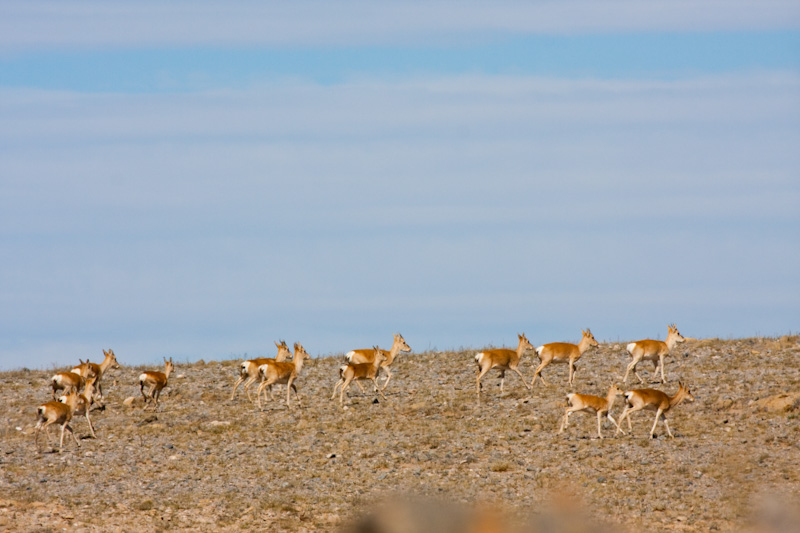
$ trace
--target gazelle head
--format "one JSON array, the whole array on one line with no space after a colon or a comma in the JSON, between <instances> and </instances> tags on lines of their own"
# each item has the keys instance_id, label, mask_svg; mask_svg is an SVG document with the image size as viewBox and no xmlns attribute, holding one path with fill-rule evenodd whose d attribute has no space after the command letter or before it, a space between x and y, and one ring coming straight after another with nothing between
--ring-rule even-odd
<instances>
[{"instance_id":1,"label":"gazelle head","mask_svg":"<svg viewBox=\"0 0 800 533\"><path fill-rule=\"evenodd\" d=\"M387 352L383 350L376 345L373 348L375 355L374 363L379 366L383 361L387 359Z\"/></svg>"},{"instance_id":2,"label":"gazelle head","mask_svg":"<svg viewBox=\"0 0 800 533\"><path fill-rule=\"evenodd\" d=\"M395 344L399 345L399 351L406 352L410 352L412 351L410 347L406 342L401 334L398 333L394 335L394 340Z\"/></svg>"},{"instance_id":3,"label":"gazelle head","mask_svg":"<svg viewBox=\"0 0 800 533\"><path fill-rule=\"evenodd\" d=\"M119 369L121 366L118 362L114 353L112 349L108 349L108 351L104 350L103 350L105 358L111 360L110 368Z\"/></svg>"},{"instance_id":4,"label":"gazelle head","mask_svg":"<svg viewBox=\"0 0 800 533\"><path fill-rule=\"evenodd\" d=\"M519 345L522 349L522 353L529 349L535 349L531 342L529 341L524 333L520 334L518 334L519 341Z\"/></svg>"},{"instance_id":5,"label":"gazelle head","mask_svg":"<svg viewBox=\"0 0 800 533\"><path fill-rule=\"evenodd\" d=\"M668 336L673 336L675 340L675 342L680 343L685 341L685 339L680 333L677 328L677 327L674 323L667 326L669 331Z\"/></svg>"},{"instance_id":6,"label":"gazelle head","mask_svg":"<svg viewBox=\"0 0 800 533\"><path fill-rule=\"evenodd\" d=\"M596 340L589 328L585 329L587 330L582 330L583 337L582 340L588 340L588 343L590 347L594 347L599 346L599 344Z\"/></svg>"},{"instance_id":7,"label":"gazelle head","mask_svg":"<svg viewBox=\"0 0 800 533\"><path fill-rule=\"evenodd\" d=\"M169 375L174 369L174 365L172 360L172 356L168 361L164 356L165 368L165 374Z\"/></svg>"},{"instance_id":8,"label":"gazelle head","mask_svg":"<svg viewBox=\"0 0 800 533\"><path fill-rule=\"evenodd\" d=\"M694 403L695 399L689 388L685 386L679 381L679 389L678 393L680 398L683 400L687 400Z\"/></svg>"},{"instance_id":9,"label":"gazelle head","mask_svg":"<svg viewBox=\"0 0 800 533\"><path fill-rule=\"evenodd\" d=\"M623 395L625 391L618 386L617 384L613 384L610 388L609 391L609 395L613 395L615 397L621 395Z\"/></svg>"},{"instance_id":10,"label":"gazelle head","mask_svg":"<svg viewBox=\"0 0 800 533\"><path fill-rule=\"evenodd\" d=\"M296 359L300 358L301 360L309 357L309 355L303 346L298 342L294 342L294 358Z\"/></svg>"}]
</instances>

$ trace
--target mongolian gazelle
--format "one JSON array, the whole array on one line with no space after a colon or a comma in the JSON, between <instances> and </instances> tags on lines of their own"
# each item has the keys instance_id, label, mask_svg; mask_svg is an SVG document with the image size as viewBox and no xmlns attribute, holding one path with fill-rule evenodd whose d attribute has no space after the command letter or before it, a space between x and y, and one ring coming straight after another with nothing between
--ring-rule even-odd
<instances>
[{"instance_id":1,"label":"mongolian gazelle","mask_svg":"<svg viewBox=\"0 0 800 533\"><path fill-rule=\"evenodd\" d=\"M81 364L73 368L72 372L80 374L85 380L96 375L96 380L95 385L97 389L97 397L103 398L103 393L101 383L101 379L105 373L110 368L118 368L120 366L112 349L107 350L103 350L104 355L104 359L100 364L92 363L88 361L84 362L80 360Z\"/></svg>"},{"instance_id":2,"label":"mongolian gazelle","mask_svg":"<svg viewBox=\"0 0 800 533\"><path fill-rule=\"evenodd\" d=\"M387 376L381 390L385 390L392 376L389 368L395 359L399 352L411 352L411 349L404 339L401 334L397 333L394 337L393 343L391 348L386 355L381 367L386 372ZM373 362L379 349L376 345L373 349L363 349L353 350L347 353L345 357L349 363L358 364ZM361 385L356 381L357 387Z\"/></svg>"},{"instance_id":3,"label":"mongolian gazelle","mask_svg":"<svg viewBox=\"0 0 800 533\"><path fill-rule=\"evenodd\" d=\"M518 334L519 342L516 350L501 348L486 350L480 352L476 354L475 359L478 367L476 383L477 391L479 400L482 386L481 378L494 367L500 369L500 392L504 393L504 378L506 370L511 370L517 374L521 379L525 387L530 389L518 368L521 358L527 349L533 349L533 346L524 334Z\"/></svg>"},{"instance_id":4,"label":"mongolian gazelle","mask_svg":"<svg viewBox=\"0 0 800 533\"><path fill-rule=\"evenodd\" d=\"M534 385L537 377L541 377L543 383L547 384L542 373L543 369L553 362L562 363L567 363L569 366L569 373L568 384L572 386L575 372L575 363L583 354L587 350L591 347L599 345L588 327L584 332L582 329L582 338L578 345L563 342L549 343L536 348L536 352L539 357L541 362L535 371L532 382L532 386Z\"/></svg>"},{"instance_id":5,"label":"mongolian gazelle","mask_svg":"<svg viewBox=\"0 0 800 533\"><path fill-rule=\"evenodd\" d=\"M668 333L666 341L646 339L629 343L626 347L632 358L631 362L627 367L623 380L623 384L632 370L641 383L645 382L636 371L637 364L644 360L653 362L654 366L653 376L657 376L659 365L661 370L661 383L666 383L664 372L664 360L674 346L678 343L684 342L684 338L679 332L675 324L668 325Z\"/></svg>"},{"instance_id":6,"label":"mongolian gazelle","mask_svg":"<svg viewBox=\"0 0 800 533\"><path fill-rule=\"evenodd\" d=\"M339 370L340 380L335 384L331 398L332 401L335 397L337 389L341 386L340 393L340 405L343 405L344 394L354 380L371 380L376 390L384 400L387 400L377 382L377 377L381 367L387 356L386 352L375 345L374 349L375 355L373 360L368 363L349 363L340 367Z\"/></svg>"},{"instance_id":7,"label":"mongolian gazelle","mask_svg":"<svg viewBox=\"0 0 800 533\"><path fill-rule=\"evenodd\" d=\"M300 343L294 343L294 357L292 362L285 362L269 361L259 367L259 371L264 377L257 390L258 409L262 410L261 399L261 394L263 389L274 384L286 384L287 390L287 406L291 409L290 399L291 391L294 390L296 399L300 404L300 400L294 382L300 374L304 361L309 355Z\"/></svg>"},{"instance_id":8,"label":"mongolian gazelle","mask_svg":"<svg viewBox=\"0 0 800 533\"><path fill-rule=\"evenodd\" d=\"M657 411L654 423L650 433L650 438L653 438L659 419L663 419L664 424L670 437L674 438L671 432L665 415L667 411L686 400L694 403L694 398L690 390L681 383L679 383L679 388L676 394L670 397L665 393L661 391L653 389L641 389L625 392L625 396L628 404L620 417L617 432L623 431L620 426L626 417L628 421L629 429L632 433L630 418L631 413L644 409Z\"/></svg>"},{"instance_id":9,"label":"mongolian gazelle","mask_svg":"<svg viewBox=\"0 0 800 533\"><path fill-rule=\"evenodd\" d=\"M164 357L165 367L165 372L149 371L143 372L139 377L140 390L144 398L146 408L148 402L152 403L155 411L157 410L158 402L161 391L167 384L170 374L174 369L172 358L168 361ZM146 395L144 391L145 386L151 387Z\"/></svg>"},{"instance_id":10,"label":"mongolian gazelle","mask_svg":"<svg viewBox=\"0 0 800 533\"><path fill-rule=\"evenodd\" d=\"M40 450L38 442L40 430L44 429L49 441L51 437L48 429L50 425L55 424L61 425L61 435L60 439L59 452L63 451L63 443L65 430L69 430L70 434L79 448L80 444L75 436L74 432L69 424L78 402L78 393L74 391L66 396L64 403L55 400L47 402L38 406L37 411L37 422L35 430L35 447Z\"/></svg>"},{"instance_id":11,"label":"mongolian gazelle","mask_svg":"<svg viewBox=\"0 0 800 533\"><path fill-rule=\"evenodd\" d=\"M235 398L236 391L239 385L244 381L244 389L247 395L248 400L252 401L249 388L259 377L259 367L265 364L269 361L284 362L291 353L285 341L281 341L281 343L275 342L278 352L275 358L258 358L244 361L240 364L239 371L239 376L233 388L231 400Z\"/></svg>"},{"instance_id":12,"label":"mongolian gazelle","mask_svg":"<svg viewBox=\"0 0 800 533\"><path fill-rule=\"evenodd\" d=\"M565 413L559 432L562 433L568 424L568 419L571 414L577 412L585 412L597 415L597 427L599 439L603 439L601 428L601 421L604 414L619 430L619 425L611 415L610 411L618 395L623 394L623 391L615 384L610 387L606 398L593 395L573 393L567 395L568 406Z\"/></svg>"}]
</instances>

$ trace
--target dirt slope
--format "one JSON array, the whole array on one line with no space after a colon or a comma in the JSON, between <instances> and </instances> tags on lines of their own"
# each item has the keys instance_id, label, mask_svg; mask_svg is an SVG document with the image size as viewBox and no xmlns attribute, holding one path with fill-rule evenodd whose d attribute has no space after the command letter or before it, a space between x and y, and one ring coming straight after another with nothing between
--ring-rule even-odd
<instances>
[{"instance_id":1,"label":"dirt slope","mask_svg":"<svg viewBox=\"0 0 800 533\"><path fill-rule=\"evenodd\" d=\"M580 362L573 390L566 386L566 366L552 366L544 372L551 385L528 391L511 372L500 395L496 369L487 374L482 404L476 403L474 351L399 355L385 402L351 388L347 409L329 400L341 360L339 356L309 360L297 382L303 407L286 408L283 386L261 412L240 391L232 402L229 398L238 370L238 360L177 365L157 413L123 405L124 398L139 395L136 379L142 367L111 370L104 379L108 408L92 413L99 439L82 439L79 449L70 441L59 455L46 442L41 454L33 447L36 405L50 399L49 371L20 370L0 374L0 530L45 531L66 529L76 531L201 530L344 531L359 520L359 531L389 531L375 515L389 517L394 531L539 531L552 530L597 531L604 524L617 531L645 527L655 531L783 531L798 530L800 490L800 345L796 336L777 339L705 340L679 344L667 360L667 385L647 384L674 393L679 379L690 387L697 401L678 406L668 417L676 439L667 439L660 424L656 440L647 439L654 412L633 415L633 435L615 437L610 421L604 424L605 440L597 440L594 416L575 414L565 434L557 435L568 391L605 395L610 383L620 380L629 359L623 344L603 345L586 353ZM531 351L523 357L522 370L529 383L537 360ZM72 423L80 438L89 435L84 418ZM652 366L640 366L640 375L650 379ZM617 417L623 408L621 398L611 412ZM125 353L116 354L124 366Z\"/></svg>"}]
</instances>

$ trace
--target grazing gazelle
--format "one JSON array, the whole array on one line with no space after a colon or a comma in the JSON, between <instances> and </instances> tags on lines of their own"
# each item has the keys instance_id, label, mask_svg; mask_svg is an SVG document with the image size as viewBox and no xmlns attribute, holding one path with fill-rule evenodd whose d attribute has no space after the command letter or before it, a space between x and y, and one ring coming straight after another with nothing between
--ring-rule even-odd
<instances>
[{"instance_id":1,"label":"grazing gazelle","mask_svg":"<svg viewBox=\"0 0 800 533\"><path fill-rule=\"evenodd\" d=\"M52 440L49 431L49 426L53 424L61 425L61 435L60 439L59 452L63 451L63 443L65 430L69 430L70 434L78 447L81 445L76 438L73 429L68 425L71 419L78 402L78 393L74 391L67 395L64 403L55 400L47 402L38 406L37 411L37 423L35 429L35 445L38 451L40 451L38 440L41 429L44 428L48 441Z\"/></svg>"},{"instance_id":2,"label":"grazing gazelle","mask_svg":"<svg viewBox=\"0 0 800 533\"><path fill-rule=\"evenodd\" d=\"M51 384L53 391L53 398L56 399L58 390L64 390L67 394L71 392L78 392L85 383L85 379L79 374L72 372L59 372L51 377Z\"/></svg>"},{"instance_id":3,"label":"grazing gazelle","mask_svg":"<svg viewBox=\"0 0 800 533\"><path fill-rule=\"evenodd\" d=\"M238 386L244 381L244 389L247 395L249 401L253 401L248 388L259 378L259 367L265 364L269 361L284 362L291 353L284 339L281 343L275 342L278 352L274 358L258 358L244 361L240 364L239 371L239 377L234 385L231 400L235 399L235 394Z\"/></svg>"},{"instance_id":4,"label":"grazing gazelle","mask_svg":"<svg viewBox=\"0 0 800 533\"><path fill-rule=\"evenodd\" d=\"M536 348L536 352L539 357L541 362L535 371L532 382L532 386L534 385L537 377L541 377L543 383L547 384L542 373L543 369L548 366L551 362L566 363L569 365L569 372L568 385L573 384L575 370L575 363L583 354L587 350L591 347L599 345L588 327L584 332L582 329L582 338L578 345L563 342L549 343Z\"/></svg>"},{"instance_id":5,"label":"grazing gazelle","mask_svg":"<svg viewBox=\"0 0 800 533\"><path fill-rule=\"evenodd\" d=\"M619 429L619 425L611 415L610 411L617 396L624 392L615 384L610 387L606 399L595 395L572 393L567 395L568 406L565 413L559 433L562 433L568 424L568 419L571 414L575 412L585 412L597 415L597 427L599 439L603 439L601 428L601 419L604 414Z\"/></svg>"},{"instance_id":6,"label":"grazing gazelle","mask_svg":"<svg viewBox=\"0 0 800 533\"><path fill-rule=\"evenodd\" d=\"M633 359L627 367L623 380L623 384L632 370L641 383L645 382L636 371L637 364L643 360L652 361L654 366L653 376L657 376L659 365L661 370L661 383L666 383L664 372L664 362L665 356L669 354L672 348L678 343L684 342L684 338L679 332L675 324L668 325L668 333L666 341L654 340L648 339L632 342L627 345L627 350Z\"/></svg>"},{"instance_id":7,"label":"grazing gazelle","mask_svg":"<svg viewBox=\"0 0 800 533\"><path fill-rule=\"evenodd\" d=\"M401 334L397 333L394 337L393 343L391 348L386 355L385 359L380 367L386 372L387 376L381 390L385 390L392 376L389 368L395 359L399 352L411 352L411 349L404 339ZM364 363L370 363L374 361L378 348L377 346L372 349L364 349L352 350L346 354L346 358L349 363L359 364ZM356 381L357 387L361 385Z\"/></svg>"},{"instance_id":8,"label":"grazing gazelle","mask_svg":"<svg viewBox=\"0 0 800 533\"><path fill-rule=\"evenodd\" d=\"M81 364L73 368L72 372L80 374L85 380L96 375L96 380L95 385L97 389L96 399L103 399L101 379L105 373L109 368L119 368L120 366L112 349L104 350L104 360L98 364L89 362L89 359L85 362L81 361Z\"/></svg>"},{"instance_id":9,"label":"grazing gazelle","mask_svg":"<svg viewBox=\"0 0 800 533\"><path fill-rule=\"evenodd\" d=\"M665 415L667 411L686 400L694 403L694 398L690 390L681 383L679 383L679 388L676 394L670 397L665 393L661 391L653 389L641 389L625 392L625 396L628 404L620 417L617 432L623 431L620 426L626 417L628 421L629 429L632 433L630 418L631 413L644 409L657 411L654 423L650 433L652 439L659 419L663 419L664 424L670 437L674 438L671 432Z\"/></svg>"},{"instance_id":10,"label":"grazing gazelle","mask_svg":"<svg viewBox=\"0 0 800 533\"><path fill-rule=\"evenodd\" d=\"M140 390L145 400L145 409L148 402L152 402L154 410L157 410L158 402L161 391L167 384L170 374L174 369L172 358L168 361L164 357L165 367L165 372L149 371L143 372L139 377ZM151 387L146 395L144 390L145 386Z\"/></svg>"},{"instance_id":11,"label":"grazing gazelle","mask_svg":"<svg viewBox=\"0 0 800 533\"><path fill-rule=\"evenodd\" d=\"M83 392L79 394L78 401L73 413L73 416L85 416L87 420L92 438L97 438L93 424L90 418L90 411L91 407L94 402L95 394L94 386L97 380L97 376L93 376L85 380L87 381ZM63 403L67 403L67 396L60 396L59 401Z\"/></svg>"},{"instance_id":12,"label":"grazing gazelle","mask_svg":"<svg viewBox=\"0 0 800 533\"><path fill-rule=\"evenodd\" d=\"M259 367L259 371L264 377L257 390L258 409L262 410L261 399L261 394L264 388L270 387L274 384L286 384L287 390L287 406L291 409L290 399L291 391L295 390L295 396L299 405L300 401L294 382L298 377L302 368L304 361L309 355L301 344L296 342L294 345L294 356L292 362L285 362L269 361Z\"/></svg>"},{"instance_id":13,"label":"grazing gazelle","mask_svg":"<svg viewBox=\"0 0 800 533\"><path fill-rule=\"evenodd\" d=\"M520 371L518 367L521 358L526 350L534 348L524 334L518 334L519 342L516 350L501 348L486 350L476 353L475 360L478 367L476 384L478 397L480 399L482 385L481 378L494 367L500 369L500 392L504 393L504 379L506 370L511 370L517 374L521 379L525 387L530 389Z\"/></svg>"},{"instance_id":14,"label":"grazing gazelle","mask_svg":"<svg viewBox=\"0 0 800 533\"><path fill-rule=\"evenodd\" d=\"M343 400L344 394L354 380L371 380L377 392L386 400L386 398L377 382L377 377L380 370L381 366L387 357L387 353L375 345L374 350L375 355L372 361L367 363L349 363L340 367L339 372L340 377L339 381L335 384L331 400L335 398L337 389L341 386L340 393L340 404L343 405Z\"/></svg>"}]
</instances>

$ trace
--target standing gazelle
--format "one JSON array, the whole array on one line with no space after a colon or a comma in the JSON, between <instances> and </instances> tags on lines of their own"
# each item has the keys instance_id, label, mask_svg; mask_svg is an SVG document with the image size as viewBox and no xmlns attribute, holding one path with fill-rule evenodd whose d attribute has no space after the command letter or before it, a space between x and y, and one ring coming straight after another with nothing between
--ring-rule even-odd
<instances>
[{"instance_id":1,"label":"standing gazelle","mask_svg":"<svg viewBox=\"0 0 800 533\"><path fill-rule=\"evenodd\" d=\"M61 425L61 435L60 439L59 452L63 451L63 446L65 430L68 430L77 446L81 446L69 424L78 402L78 392L72 391L66 397L64 403L55 400L47 402L38 406L37 411L37 423L35 429L35 445L38 451L40 450L38 441L40 431L44 429L49 441L52 440L49 431L49 426L53 424Z\"/></svg>"},{"instance_id":2,"label":"standing gazelle","mask_svg":"<svg viewBox=\"0 0 800 533\"><path fill-rule=\"evenodd\" d=\"M340 393L340 405L343 405L344 394L354 380L371 380L376 390L384 400L387 400L377 382L377 377L380 370L381 366L387 357L387 352L376 346L374 348L375 355L372 361L367 363L349 363L340 367L339 372L340 377L339 381L335 384L331 400L335 398L337 389L341 386Z\"/></svg>"},{"instance_id":3,"label":"standing gazelle","mask_svg":"<svg viewBox=\"0 0 800 533\"><path fill-rule=\"evenodd\" d=\"M595 395L572 393L567 395L568 406L565 413L559 432L562 433L567 426L569 417L573 412L585 412L592 413L597 415L597 427L599 439L603 439L601 428L601 419L604 414L619 429L619 425L611 415L610 411L617 396L624 392L615 384L610 387L606 399Z\"/></svg>"},{"instance_id":4,"label":"standing gazelle","mask_svg":"<svg viewBox=\"0 0 800 533\"><path fill-rule=\"evenodd\" d=\"M479 401L482 387L481 378L494 367L500 369L500 392L504 393L504 379L506 370L511 370L517 374L521 379L526 388L530 389L518 368L519 363L522 356L526 350L534 348L524 334L518 334L519 342L516 350L501 348L486 350L476 353L475 360L478 367L476 383L478 397Z\"/></svg>"},{"instance_id":5,"label":"standing gazelle","mask_svg":"<svg viewBox=\"0 0 800 533\"><path fill-rule=\"evenodd\" d=\"M584 352L590 348L599 345L588 327L584 332L582 329L582 338L578 345L562 342L549 343L536 348L536 352L539 357L541 362L535 371L532 382L532 386L534 385L537 377L541 377L543 383L547 384L542 373L543 369L548 366L551 362L562 363L567 363L569 366L569 374L568 383L571 387L573 383L575 370L575 362L580 359Z\"/></svg>"},{"instance_id":6,"label":"standing gazelle","mask_svg":"<svg viewBox=\"0 0 800 533\"><path fill-rule=\"evenodd\" d=\"M395 359L399 352L411 352L411 349L400 333L394 334L393 346L386 355L381 367L386 372L387 376L381 390L385 390L392 376L389 368ZM362 349L352 350L345 355L348 363L360 364L373 362L379 349L376 345L373 349ZM361 386L356 382L359 387Z\"/></svg>"},{"instance_id":7,"label":"standing gazelle","mask_svg":"<svg viewBox=\"0 0 800 533\"><path fill-rule=\"evenodd\" d=\"M671 432L665 415L670 409L686 400L694 403L694 398L690 390L681 383L679 383L679 388L676 394L670 397L665 393L661 391L653 389L641 389L625 392L625 396L628 404L620 417L617 432L623 431L620 426L626 417L628 421L629 431L632 431L630 419L630 413L644 409L657 411L654 423L650 433L652 439L659 420L662 419L670 437L675 438Z\"/></svg>"},{"instance_id":8,"label":"standing gazelle","mask_svg":"<svg viewBox=\"0 0 800 533\"><path fill-rule=\"evenodd\" d=\"M294 356L292 362L287 362L269 361L259 367L259 371L264 377L257 390L258 409L262 410L261 395L263 389L274 384L286 384L287 390L287 406L291 409L290 399L291 391L294 390L296 398L299 404L300 401L294 381L297 379L303 366L304 361L309 355L301 344L296 342L294 345Z\"/></svg>"},{"instance_id":9,"label":"standing gazelle","mask_svg":"<svg viewBox=\"0 0 800 533\"><path fill-rule=\"evenodd\" d=\"M72 372L80 374L85 379L96 376L95 386L97 390L96 397L100 399L104 398L102 389L101 380L106 371L110 368L119 368L120 366L112 349L107 350L103 350L104 356L104 360L100 363L91 363L88 359L84 362L80 360L81 364L73 368Z\"/></svg>"},{"instance_id":10,"label":"standing gazelle","mask_svg":"<svg viewBox=\"0 0 800 533\"><path fill-rule=\"evenodd\" d=\"M629 343L626 347L632 358L631 362L627 367L623 380L623 384L632 370L641 383L645 382L636 371L637 364L643 360L652 361L654 365L653 375L656 376L660 365L661 372L661 383L666 383L664 372L664 362L665 356L669 354L672 348L678 343L684 342L684 338L678 330L674 323L668 326L668 333L666 341L646 339Z\"/></svg>"},{"instance_id":11,"label":"standing gazelle","mask_svg":"<svg viewBox=\"0 0 800 533\"><path fill-rule=\"evenodd\" d=\"M232 401L235 397L236 391L239 385L244 381L244 389L247 395L249 401L253 401L248 388L259 378L259 367L265 364L269 361L284 362L291 353L287 345L285 339L281 343L275 342L278 352L274 358L258 358L244 361L240 364L239 371L239 377L234 385L231 397Z\"/></svg>"},{"instance_id":12,"label":"standing gazelle","mask_svg":"<svg viewBox=\"0 0 800 533\"><path fill-rule=\"evenodd\" d=\"M152 402L154 410L157 410L159 397L162 390L167 384L170 373L174 370L174 365L171 357L168 362L164 357L165 367L165 372L149 371L143 372L139 377L140 390L145 400L145 409L148 402ZM145 386L151 387L146 395L144 390Z\"/></svg>"}]
</instances>

